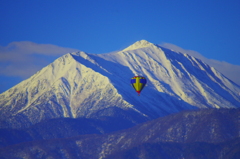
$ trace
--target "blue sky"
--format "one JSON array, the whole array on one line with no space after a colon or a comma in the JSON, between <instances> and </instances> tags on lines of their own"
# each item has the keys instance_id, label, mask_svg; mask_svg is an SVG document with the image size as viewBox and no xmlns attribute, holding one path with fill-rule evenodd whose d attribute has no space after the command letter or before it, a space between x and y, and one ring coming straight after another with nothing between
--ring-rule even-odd
<instances>
[{"instance_id":1,"label":"blue sky","mask_svg":"<svg viewBox=\"0 0 240 159\"><path fill-rule=\"evenodd\" d=\"M131 0L38 0L0 0L0 55L0 89L0 93L16 84L51 62L58 57L70 51L79 50L91 53L106 53L123 49L136 41L144 39L155 44L170 43L188 50L195 50L205 57L211 59L227 62L236 65L240 65L240 1L238 0Z\"/></svg>"}]
</instances>

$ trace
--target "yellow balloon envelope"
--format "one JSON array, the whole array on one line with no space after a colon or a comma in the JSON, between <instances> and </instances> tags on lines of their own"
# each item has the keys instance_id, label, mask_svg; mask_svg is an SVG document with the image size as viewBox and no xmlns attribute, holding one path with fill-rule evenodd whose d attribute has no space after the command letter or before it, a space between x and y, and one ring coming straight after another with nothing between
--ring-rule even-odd
<instances>
[{"instance_id":1,"label":"yellow balloon envelope","mask_svg":"<svg viewBox=\"0 0 240 159\"><path fill-rule=\"evenodd\" d=\"M139 76L133 76L135 77L131 78L131 84L135 90L138 94L139 96L141 92L145 85L146 85L147 81L145 77Z\"/></svg>"}]
</instances>

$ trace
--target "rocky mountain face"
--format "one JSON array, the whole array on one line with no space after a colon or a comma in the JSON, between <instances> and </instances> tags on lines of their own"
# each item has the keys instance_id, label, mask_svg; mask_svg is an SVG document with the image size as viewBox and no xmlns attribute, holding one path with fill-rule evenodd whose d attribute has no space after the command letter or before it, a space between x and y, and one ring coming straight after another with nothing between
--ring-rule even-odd
<instances>
[{"instance_id":1,"label":"rocky mountain face","mask_svg":"<svg viewBox=\"0 0 240 159\"><path fill-rule=\"evenodd\" d=\"M129 122L135 124L184 110L203 108L235 108L240 107L240 99L239 97L240 87L213 68L204 63L200 60L188 55L172 51L142 40L117 53L103 54L88 54L84 52L79 52L69 53L59 58L52 63L41 70L28 79L24 81L0 95L0 128L27 128L44 120L56 118L85 118L98 119L102 117L113 117L118 116L119 112L122 114L127 114ZM135 75L142 75L146 77L148 82L140 97L136 94L129 83L130 78Z\"/></svg>"},{"instance_id":2,"label":"rocky mountain face","mask_svg":"<svg viewBox=\"0 0 240 159\"><path fill-rule=\"evenodd\" d=\"M99 133L99 131L93 130L93 121L79 120L79 126L86 122L87 128L85 125L84 129L87 133L92 132L96 134L84 134L73 137L67 137L62 139L53 137L43 140L36 139L35 141L25 142L0 148L0 154L1 158L57 158L125 158L162 158L166 159L177 158L211 158L215 159L236 158L240 157L240 133L240 109L201 109L203 110L185 111L179 113L173 114L140 124L131 128L110 133ZM51 129L56 129L53 124L47 131L43 129L38 129L36 132L42 136L47 136L57 134L57 132L53 133L52 134ZM32 129L27 129L26 133L30 134L40 126L35 125ZM60 126L58 134L62 132L61 127Z\"/></svg>"}]
</instances>

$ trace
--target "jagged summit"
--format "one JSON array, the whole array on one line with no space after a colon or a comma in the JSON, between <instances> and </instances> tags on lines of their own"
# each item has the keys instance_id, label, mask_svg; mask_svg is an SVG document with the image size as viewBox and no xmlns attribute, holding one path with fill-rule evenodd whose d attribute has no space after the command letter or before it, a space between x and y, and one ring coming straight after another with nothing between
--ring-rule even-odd
<instances>
[{"instance_id":1,"label":"jagged summit","mask_svg":"<svg viewBox=\"0 0 240 159\"><path fill-rule=\"evenodd\" d=\"M149 42L145 40L142 40L138 41L128 47L121 51L126 51L133 50L141 48L148 47L152 45L154 45L154 44Z\"/></svg>"}]
</instances>

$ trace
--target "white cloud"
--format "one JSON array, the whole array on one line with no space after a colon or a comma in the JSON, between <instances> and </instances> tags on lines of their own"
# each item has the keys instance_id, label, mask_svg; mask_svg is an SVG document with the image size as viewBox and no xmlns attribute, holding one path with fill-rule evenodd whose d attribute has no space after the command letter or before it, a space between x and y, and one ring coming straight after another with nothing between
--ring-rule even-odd
<instances>
[{"instance_id":1,"label":"white cloud","mask_svg":"<svg viewBox=\"0 0 240 159\"><path fill-rule=\"evenodd\" d=\"M215 60L211 59L208 59L197 52L192 50L186 50L173 44L168 43L164 43L160 45L162 46L169 49L179 52L186 53L190 55L200 59L209 65L215 68L224 75L239 85L240 85L240 79L239 81L240 75L240 67L239 65L235 65L222 61Z\"/></svg>"},{"instance_id":2,"label":"white cloud","mask_svg":"<svg viewBox=\"0 0 240 159\"><path fill-rule=\"evenodd\" d=\"M0 46L0 75L5 76L13 76L20 77L24 79L29 77L51 62L58 57L70 52L79 51L76 49L74 49L56 46L57 45L47 44L39 44L27 41L23 41L19 42L13 42L9 44L6 46Z\"/></svg>"}]
</instances>

